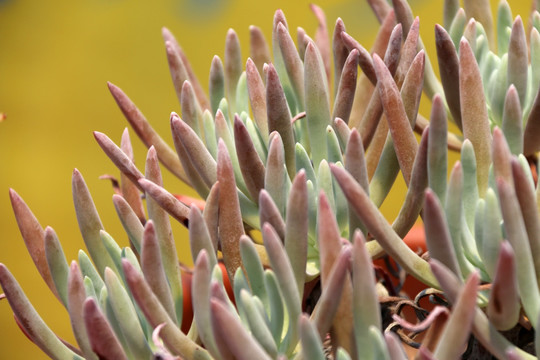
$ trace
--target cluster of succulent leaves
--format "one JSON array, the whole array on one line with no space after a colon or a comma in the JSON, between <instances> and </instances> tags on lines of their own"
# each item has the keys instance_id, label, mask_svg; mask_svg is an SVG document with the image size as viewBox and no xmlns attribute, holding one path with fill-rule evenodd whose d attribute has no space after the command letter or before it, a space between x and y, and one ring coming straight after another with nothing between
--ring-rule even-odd
<instances>
[{"instance_id":1,"label":"cluster of succulent leaves","mask_svg":"<svg viewBox=\"0 0 540 360\"><path fill-rule=\"evenodd\" d=\"M519 323L536 329L540 315L540 221L538 213L540 191L529 163L540 149L540 34L540 13L533 11L527 36L520 16L514 20L506 0L500 2L494 30L489 1L465 1L463 10L457 1L444 1L445 26L436 26L435 33L440 76L438 81L419 36L419 23L405 0L369 0L381 26L371 54L347 33L343 21L337 20L330 45L325 16L317 6L311 7L320 24L313 40L299 27L296 46L281 10L275 13L271 44L273 57L259 27L251 27L250 57L244 67L236 32L228 31L224 62L217 56L212 60L208 98L204 93L179 45L168 29L163 31L169 66L182 111L170 117L174 150L159 136L129 98L114 84L109 89L134 131L149 148L144 175L136 166L127 129L119 147L104 134L95 132L96 141L121 171L120 188L112 200L131 244L123 248L104 230L81 172L74 170L72 191L79 226L88 252L81 250L77 261L67 262L53 228L44 229L14 190L9 193L22 236L43 279L69 312L78 348L60 340L42 321L7 268L0 264L0 282L17 320L32 341L53 359L140 359L156 358L215 359L326 358L328 348L336 359L406 359L402 345L394 332L384 332L371 259L388 254L408 273L447 298L453 308L436 307L420 326L395 318L404 329L429 328L417 355L424 359L458 359L471 333L496 358L534 358L500 334ZM194 264L192 290L194 318L189 331L183 332L183 289L170 216L188 229ZM206 200L203 209L182 202L163 188L159 162ZM400 172L409 188L397 218L390 225L379 210ZM421 215L424 223L430 261L410 250L402 239ZM304 284L320 275L322 291L312 314L303 313ZM429 120L417 113L423 90L432 102ZM461 152L447 180L448 150ZM234 296L229 296L224 286L224 275L231 279ZM222 254L226 273L219 267L217 254ZM448 124L453 122L458 133L450 132Z\"/></svg>"}]
</instances>

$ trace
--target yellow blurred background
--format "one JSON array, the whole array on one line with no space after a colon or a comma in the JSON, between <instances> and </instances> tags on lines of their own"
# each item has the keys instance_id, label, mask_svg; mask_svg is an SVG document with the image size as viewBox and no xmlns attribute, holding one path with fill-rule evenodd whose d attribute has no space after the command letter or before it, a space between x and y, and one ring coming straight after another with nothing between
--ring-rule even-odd
<instances>
[{"instance_id":1,"label":"yellow blurred background","mask_svg":"<svg viewBox=\"0 0 540 360\"><path fill-rule=\"evenodd\" d=\"M62 338L75 344L66 312L42 281L29 256L18 230L9 202L8 189L13 188L24 198L44 227L50 225L55 229L62 243L68 262L76 258L78 249L85 247L78 230L71 197L71 174L75 167L81 171L93 196L105 228L123 247L128 244L113 207L111 183L97 178L105 173L118 176L118 172L93 139L92 131L97 130L105 133L119 144L122 131L127 124L107 90L106 81L110 81L122 88L140 108L156 129L170 144L169 113L180 110L169 75L160 28L165 25L174 33L189 58L202 84L207 88L209 68L213 55L223 56L225 34L228 28L234 28L240 37L244 59L249 55L249 24L261 26L269 41L273 14L277 8L283 8L292 32L300 25L313 36L317 23L306 1L192 0L160 1L93 0L59 1L1 0L0 5L0 112L7 113L7 119L0 124L0 259L17 278L31 301L49 326ZM368 49L372 44L378 25L366 2L362 0L325 0L316 2L326 13L331 33L336 17L342 17L349 32ZM7 301L0 300L0 359L37 359L46 358L17 328ZM415 14L420 15L422 35L433 59L433 25L441 20L442 0L437 2L427 1L411 1ZM191 263L186 231L174 223L174 229L181 262ZM169 174L165 174L165 187L172 192L194 194ZM143 169L145 148L131 130L137 164ZM398 211L399 195L397 204L385 204L385 213L392 219ZM514 13L527 11L529 5L515 0ZM424 100L423 114L430 115ZM403 185L396 192L403 192Z\"/></svg>"}]
</instances>

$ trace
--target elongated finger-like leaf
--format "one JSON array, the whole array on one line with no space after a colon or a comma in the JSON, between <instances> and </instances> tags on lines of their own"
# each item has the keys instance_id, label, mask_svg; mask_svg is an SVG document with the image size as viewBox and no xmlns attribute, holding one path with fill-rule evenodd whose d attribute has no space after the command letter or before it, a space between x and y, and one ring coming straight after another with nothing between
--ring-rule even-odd
<instances>
[{"instance_id":1,"label":"elongated finger-like leaf","mask_svg":"<svg viewBox=\"0 0 540 360\"><path fill-rule=\"evenodd\" d=\"M251 25L249 28L250 34L250 57L253 61L257 68L259 74L263 74L263 65L271 63L271 59L269 47L262 31L259 27Z\"/></svg>"},{"instance_id":2,"label":"elongated finger-like leaf","mask_svg":"<svg viewBox=\"0 0 540 360\"><path fill-rule=\"evenodd\" d=\"M289 316L289 328L287 334L286 342L283 344L284 348L282 350L287 354L292 352L295 347L298 340L298 321L301 311L301 300L299 296L293 271L291 265L281 241L272 226L267 223L262 228L264 242L272 268L276 276L279 285L282 291L283 299L287 308Z\"/></svg>"},{"instance_id":3,"label":"elongated finger-like leaf","mask_svg":"<svg viewBox=\"0 0 540 360\"><path fill-rule=\"evenodd\" d=\"M138 359L148 359L152 354L139 320L134 306L127 291L123 286L120 280L112 270L107 268L104 276L111 306L130 352Z\"/></svg>"},{"instance_id":4,"label":"elongated finger-like leaf","mask_svg":"<svg viewBox=\"0 0 540 360\"><path fill-rule=\"evenodd\" d=\"M159 159L164 165L168 169L176 176L187 184L189 184L187 177L175 152L157 133L151 126L141 112L120 88L108 82L109 89L122 112L139 137L147 147L154 146L158 154Z\"/></svg>"},{"instance_id":5,"label":"elongated finger-like leaf","mask_svg":"<svg viewBox=\"0 0 540 360\"><path fill-rule=\"evenodd\" d=\"M210 105L207 97L195 74L187 57L174 36L167 28L163 27L162 30L162 35L165 41L169 41L176 53L178 53L183 64L189 80L193 86L197 99L203 110L210 109Z\"/></svg>"},{"instance_id":6,"label":"elongated finger-like leaf","mask_svg":"<svg viewBox=\"0 0 540 360\"><path fill-rule=\"evenodd\" d=\"M285 239L285 229L286 231L285 223L281 214L275 202L272 197L267 191L263 189L259 194L260 222L260 229L267 222L272 225L282 241Z\"/></svg>"},{"instance_id":7,"label":"elongated finger-like leaf","mask_svg":"<svg viewBox=\"0 0 540 360\"><path fill-rule=\"evenodd\" d=\"M135 248L136 252L140 253L143 230L144 228L142 224L140 219L135 212L131 207L127 200L122 196L115 194L113 197L113 202L116 211L118 215L123 227L127 234L133 247Z\"/></svg>"},{"instance_id":8,"label":"elongated finger-like leaf","mask_svg":"<svg viewBox=\"0 0 540 360\"><path fill-rule=\"evenodd\" d=\"M219 213L219 181L217 181L212 187L208 196L206 200L205 207L203 212L203 216L210 234L214 248L218 248L218 235Z\"/></svg>"},{"instance_id":9,"label":"elongated finger-like leaf","mask_svg":"<svg viewBox=\"0 0 540 360\"><path fill-rule=\"evenodd\" d=\"M286 71L291 83L300 111L304 111L304 74L302 61L291 37L283 23L279 23L277 26L277 36Z\"/></svg>"},{"instance_id":10,"label":"elongated finger-like leaf","mask_svg":"<svg viewBox=\"0 0 540 360\"><path fill-rule=\"evenodd\" d=\"M331 164L331 169L333 174L353 208L369 230L389 255L393 258L411 274L430 286L438 287L437 281L429 269L429 265L422 259L408 248L397 234L391 229L386 220L370 200L369 197L361 187L345 170Z\"/></svg>"},{"instance_id":11,"label":"elongated finger-like leaf","mask_svg":"<svg viewBox=\"0 0 540 360\"><path fill-rule=\"evenodd\" d=\"M433 189L443 204L445 203L446 189L447 163L447 127L446 114L442 98L436 94L433 99L430 126L429 128L430 134L428 146L428 176L430 189Z\"/></svg>"},{"instance_id":12,"label":"elongated finger-like leaf","mask_svg":"<svg viewBox=\"0 0 540 360\"><path fill-rule=\"evenodd\" d=\"M225 47L225 85L227 98L231 107L231 114L235 114L236 94L236 90L238 81L242 72L242 58L239 40L237 34L233 29L229 29L227 33Z\"/></svg>"},{"instance_id":13,"label":"elongated finger-like leaf","mask_svg":"<svg viewBox=\"0 0 540 360\"><path fill-rule=\"evenodd\" d=\"M500 204L504 222L504 226L507 238L512 246L517 258L521 260L517 263L518 277L518 284L524 310L533 325L536 326L536 322L540 311L540 293L538 289L534 265L524 221L522 217L518 199L513 187L504 178L497 178L497 187L499 194Z\"/></svg>"},{"instance_id":14,"label":"elongated finger-like leaf","mask_svg":"<svg viewBox=\"0 0 540 360\"><path fill-rule=\"evenodd\" d=\"M268 140L268 124L266 102L266 90L261 76L262 72L262 68L257 72L256 63L249 57L246 63L246 76L248 91L248 95L254 119L260 132L261 137L265 140L265 144Z\"/></svg>"},{"instance_id":15,"label":"elongated finger-like leaf","mask_svg":"<svg viewBox=\"0 0 540 360\"><path fill-rule=\"evenodd\" d=\"M359 53L359 65L362 70L364 74L370 81L374 85L378 82L374 71L372 59L369 53L362 45L346 32L341 33L342 40L349 51L356 49Z\"/></svg>"},{"instance_id":16,"label":"elongated finger-like leaf","mask_svg":"<svg viewBox=\"0 0 540 360\"><path fill-rule=\"evenodd\" d=\"M278 74L275 68L270 63L268 70L266 80L266 100L267 106L268 132L277 131L280 135L283 142L288 173L291 178L295 175L295 170L294 145L295 144L291 121L291 115Z\"/></svg>"},{"instance_id":17,"label":"elongated finger-like leaf","mask_svg":"<svg viewBox=\"0 0 540 360\"><path fill-rule=\"evenodd\" d=\"M72 178L72 191L74 204L80 231L91 257L94 262L99 273L103 274L105 267L116 268L114 263L101 241L100 232L103 228L102 224L87 186L80 172L75 168Z\"/></svg>"},{"instance_id":18,"label":"elongated finger-like leaf","mask_svg":"<svg viewBox=\"0 0 540 360\"><path fill-rule=\"evenodd\" d=\"M242 263L238 244L240 236L244 234L244 230L238 197L235 178L230 157L224 142L220 138L218 148L217 174L220 185L219 194L219 234L226 267L230 279L233 279L235 273L237 268L241 267Z\"/></svg>"},{"instance_id":19,"label":"elongated finger-like leaf","mask_svg":"<svg viewBox=\"0 0 540 360\"><path fill-rule=\"evenodd\" d=\"M219 108L220 101L225 97L225 77L223 64L220 58L216 55L213 59L211 63L209 81L209 93L212 113L215 114Z\"/></svg>"},{"instance_id":20,"label":"elongated finger-like leaf","mask_svg":"<svg viewBox=\"0 0 540 360\"><path fill-rule=\"evenodd\" d=\"M162 337L167 346L174 354L178 354L188 358L199 359L211 359L207 351L192 341L184 334L180 330L175 324L152 291L148 284L141 275L127 260L123 260L122 263L127 282L133 296L150 324L155 327L163 323L167 324L163 328L161 332Z\"/></svg>"},{"instance_id":21,"label":"elongated finger-like leaf","mask_svg":"<svg viewBox=\"0 0 540 360\"><path fill-rule=\"evenodd\" d=\"M140 179L139 182L141 186L149 196L161 206L161 207L182 224L187 225L187 223L189 212L189 208L180 201L177 198L162 187L147 179Z\"/></svg>"},{"instance_id":22,"label":"elongated finger-like leaf","mask_svg":"<svg viewBox=\"0 0 540 360\"><path fill-rule=\"evenodd\" d=\"M84 301L87 296L85 292L82 275L79 267L76 261L72 261L69 269L67 293L68 301L67 307L69 312L70 320L75 338L83 354L86 359L97 360L98 358L92 350L84 322L83 313L83 305Z\"/></svg>"},{"instance_id":23,"label":"elongated finger-like leaf","mask_svg":"<svg viewBox=\"0 0 540 360\"><path fill-rule=\"evenodd\" d=\"M516 347L498 332L489 321L482 309L476 308L472 328L473 334L486 349L495 356L501 358L505 357L507 351L512 350L518 352L524 359L533 360L534 357L522 350ZM449 301L454 304L457 300L459 291L463 286L458 278L448 269L442 264L434 259L430 259L430 266L437 278Z\"/></svg>"},{"instance_id":24,"label":"elongated finger-like leaf","mask_svg":"<svg viewBox=\"0 0 540 360\"><path fill-rule=\"evenodd\" d=\"M72 359L81 360L83 359L72 351L65 345L60 340L45 323L33 307L26 296L18 283L4 264L0 263L0 284L18 322L32 341L44 352L52 358L67 358Z\"/></svg>"},{"instance_id":25,"label":"elongated finger-like leaf","mask_svg":"<svg viewBox=\"0 0 540 360\"><path fill-rule=\"evenodd\" d=\"M352 277L353 291L353 305L354 329L356 348L369 358L369 354L374 355L374 350L367 334L370 325L381 329L381 319L375 283L375 279L370 255L365 246L365 241L363 236L359 231L355 231L353 239Z\"/></svg>"},{"instance_id":26,"label":"elongated finger-like leaf","mask_svg":"<svg viewBox=\"0 0 540 360\"><path fill-rule=\"evenodd\" d=\"M176 52L174 46L171 41L165 39L165 45L168 63L171 76L176 93L179 103L181 103L182 91L182 87L184 82L188 79L188 75L186 69L182 60L179 53Z\"/></svg>"},{"instance_id":27,"label":"elongated finger-like leaf","mask_svg":"<svg viewBox=\"0 0 540 360\"><path fill-rule=\"evenodd\" d=\"M344 122L348 123L350 115L352 110L355 94L357 79L357 71L359 60L359 54L357 50L353 48L340 71L341 78L339 82L339 87L337 87L336 98L331 119L341 118Z\"/></svg>"},{"instance_id":28,"label":"elongated finger-like leaf","mask_svg":"<svg viewBox=\"0 0 540 360\"><path fill-rule=\"evenodd\" d=\"M192 86L189 81L184 81L182 88L182 94L181 99L182 115L183 119L196 134L201 138L203 127L203 112L201 107L197 100Z\"/></svg>"},{"instance_id":29,"label":"elongated finger-like leaf","mask_svg":"<svg viewBox=\"0 0 540 360\"><path fill-rule=\"evenodd\" d=\"M190 158L193 165L204 180L207 186L211 187L216 180L216 162L194 130L183 121L173 112L171 115L171 129L176 148L178 148L180 142L184 147Z\"/></svg>"},{"instance_id":30,"label":"elongated finger-like leaf","mask_svg":"<svg viewBox=\"0 0 540 360\"><path fill-rule=\"evenodd\" d=\"M128 359L120 342L116 336L114 331L96 302L93 298L87 298L84 303L83 307L84 321L93 351L97 354L100 359L120 359L118 360Z\"/></svg>"},{"instance_id":31,"label":"elongated finger-like leaf","mask_svg":"<svg viewBox=\"0 0 540 360\"><path fill-rule=\"evenodd\" d=\"M152 220L149 220L145 226L141 249L140 264L145 278L152 290L159 300L171 319L176 320L176 312L171 292L163 266L162 258L158 241L154 225Z\"/></svg>"},{"instance_id":32,"label":"elongated finger-like leaf","mask_svg":"<svg viewBox=\"0 0 540 360\"><path fill-rule=\"evenodd\" d=\"M536 153L540 148L540 93L537 93L527 120L527 122L523 134L523 154L527 156Z\"/></svg>"},{"instance_id":33,"label":"elongated finger-like leaf","mask_svg":"<svg viewBox=\"0 0 540 360\"><path fill-rule=\"evenodd\" d=\"M219 348L226 346L231 353L238 359L246 360L253 359L272 359L264 350L252 337L247 331L237 317L230 313L230 309L224 304L218 300L212 299L210 302L210 306L212 325L214 332L220 335L215 335L224 341Z\"/></svg>"},{"instance_id":34,"label":"elongated finger-like leaf","mask_svg":"<svg viewBox=\"0 0 540 360\"><path fill-rule=\"evenodd\" d=\"M486 103L479 69L470 45L467 41L462 40L460 44L460 69L459 74L461 114L464 137L470 140L474 148L477 162L477 180L480 197L483 197L487 188L489 167L491 160L490 152L491 144L491 138Z\"/></svg>"},{"instance_id":35,"label":"elongated finger-like leaf","mask_svg":"<svg viewBox=\"0 0 540 360\"><path fill-rule=\"evenodd\" d=\"M38 271L53 294L60 300L60 297L58 293L48 266L45 254L45 247L44 240L45 232L39 223L37 219L25 202L17 193L14 189L10 189L9 194L11 203L18 227L30 255Z\"/></svg>"},{"instance_id":36,"label":"elongated finger-like leaf","mask_svg":"<svg viewBox=\"0 0 540 360\"><path fill-rule=\"evenodd\" d=\"M306 313L300 315L299 325L300 339L302 346L302 354L305 359L321 360L325 360L326 356L323 350L323 345L319 334L317 330L312 321L310 321L309 317Z\"/></svg>"},{"instance_id":37,"label":"elongated finger-like leaf","mask_svg":"<svg viewBox=\"0 0 540 360\"><path fill-rule=\"evenodd\" d=\"M522 111L518 94L514 85L512 84L508 89L505 100L504 108L503 112L502 129L508 143L510 150L513 155L521 154L523 151Z\"/></svg>"},{"instance_id":38,"label":"elongated finger-like leaf","mask_svg":"<svg viewBox=\"0 0 540 360\"><path fill-rule=\"evenodd\" d=\"M63 303L66 308L68 303L67 298L67 284L69 269L64 253L58 238L55 232L50 226L45 229L44 240L45 254L50 271L57 291Z\"/></svg>"},{"instance_id":39,"label":"elongated finger-like leaf","mask_svg":"<svg viewBox=\"0 0 540 360\"><path fill-rule=\"evenodd\" d=\"M258 202L259 194L260 190L264 188L265 171L265 166L256 151L250 136L243 122L237 117L235 117L234 124L234 134L236 149L238 156L240 169L242 173L244 181L249 192L250 197L256 202Z\"/></svg>"},{"instance_id":40,"label":"elongated finger-like leaf","mask_svg":"<svg viewBox=\"0 0 540 360\"><path fill-rule=\"evenodd\" d=\"M349 56L349 52L342 40L341 33L346 31L344 21L340 18L338 18L335 23L334 30L332 37L332 49L334 61L334 89L337 93L338 86L341 78L342 70L348 56Z\"/></svg>"},{"instance_id":41,"label":"elongated finger-like leaf","mask_svg":"<svg viewBox=\"0 0 540 360\"><path fill-rule=\"evenodd\" d=\"M140 192L138 188L138 184L134 184L124 173L121 173L121 179L120 187L122 196L127 202L138 218L143 224L146 220L146 218ZM132 163L134 160L133 150L128 130L129 129L125 128L122 134L121 143L120 149L131 159Z\"/></svg>"},{"instance_id":42,"label":"elongated finger-like leaf","mask_svg":"<svg viewBox=\"0 0 540 360\"><path fill-rule=\"evenodd\" d=\"M183 294L180 270L176 248L171 228L171 224L167 213L156 200L155 201L149 192L146 200L149 218L153 220L160 248L164 270L171 288L178 324L182 324L183 304ZM162 178L157 159L155 150L152 146L148 152L146 162L146 171L145 175L148 180L159 186L163 186ZM169 196L169 200L173 200Z\"/></svg>"},{"instance_id":43,"label":"elongated finger-like leaf","mask_svg":"<svg viewBox=\"0 0 540 360\"><path fill-rule=\"evenodd\" d=\"M468 341L476 309L476 301L479 282L479 276L477 272L473 272L469 277L460 292L456 302L454 304L451 314L441 337L444 341L440 341L433 355L435 358L444 359L456 359L460 357Z\"/></svg>"},{"instance_id":44,"label":"elongated finger-like leaf","mask_svg":"<svg viewBox=\"0 0 540 360\"><path fill-rule=\"evenodd\" d=\"M284 217L286 201L288 190L288 177L286 173L284 146L279 133L275 132L271 137L266 167L266 171L264 181L264 189L270 194L276 205L281 215Z\"/></svg>"},{"instance_id":45,"label":"elongated finger-like leaf","mask_svg":"<svg viewBox=\"0 0 540 360\"><path fill-rule=\"evenodd\" d=\"M524 104L527 96L528 68L528 52L527 41L523 24L520 16L517 16L512 26L508 51L508 61L507 88L511 83L515 86L518 93L521 104Z\"/></svg>"},{"instance_id":46,"label":"elongated finger-like leaf","mask_svg":"<svg viewBox=\"0 0 540 360\"><path fill-rule=\"evenodd\" d=\"M516 266L514 252L509 243L506 241L501 243L496 270L491 289L487 310L488 317L495 327L500 330L508 330L515 326L519 318L520 306L517 282Z\"/></svg>"}]
</instances>

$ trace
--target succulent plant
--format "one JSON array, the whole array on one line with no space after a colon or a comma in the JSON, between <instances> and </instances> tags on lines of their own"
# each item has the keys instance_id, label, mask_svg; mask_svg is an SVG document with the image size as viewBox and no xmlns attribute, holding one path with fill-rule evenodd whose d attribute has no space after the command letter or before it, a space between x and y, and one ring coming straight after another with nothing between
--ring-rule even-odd
<instances>
[{"instance_id":1,"label":"succulent plant","mask_svg":"<svg viewBox=\"0 0 540 360\"><path fill-rule=\"evenodd\" d=\"M295 46L282 11L275 12L272 36L272 55L260 29L252 26L250 56L244 68L238 38L232 29L227 33L224 63L216 55L210 69L209 97L205 95L175 37L166 29L162 30L172 78L182 111L170 117L174 149L167 145L124 92L112 83L108 87L129 123L149 149L144 173L135 165L127 129L119 147L103 133L95 132L96 141L122 173L113 202L131 245L123 248L105 231L80 171L73 171L72 192L79 225L88 253L81 250L77 261L68 264L53 228L43 229L21 197L13 190L9 193L21 233L41 276L69 313L78 347L62 342L42 321L7 268L0 264L0 283L19 323L30 339L52 358L128 359L145 358L227 359L231 358L384 359L408 358L400 341L418 348L417 357L427 359L459 358L471 335L497 358L535 358L501 334L519 324L535 330L539 319L540 228L536 166L538 113L540 15L533 10L529 45L519 16L514 22L507 2L499 3L495 37L488 1L464 1L464 11L457 1L445 1L445 27L436 26L435 34L441 82L437 79L419 36L419 23L405 0L370 0L381 27L371 54L346 32L343 21L337 20L330 45L324 12L316 6L311 7L320 24L313 40L300 28ZM389 255L403 272L424 283L426 288L414 301L390 295L375 279L371 259ZM184 287L169 216L188 228L194 266L191 289ZM199 207L164 190L159 162L178 178L193 187L206 202ZM390 225L379 210L400 172L409 188L398 216ZM428 253L420 256L402 241L420 215L424 223ZM432 100L429 120L418 113L422 90ZM187 290L191 292L194 320L186 319L184 306ZM448 150L461 152L447 181ZM392 299L391 324L382 314L385 299ZM440 304L428 310L419 303L427 295ZM400 310L411 305L416 311L415 323ZM320 278L320 294L308 286ZM449 121L457 125L456 133L450 131ZM419 343L414 334L426 331ZM224 279L233 283L228 293Z\"/></svg>"}]
</instances>

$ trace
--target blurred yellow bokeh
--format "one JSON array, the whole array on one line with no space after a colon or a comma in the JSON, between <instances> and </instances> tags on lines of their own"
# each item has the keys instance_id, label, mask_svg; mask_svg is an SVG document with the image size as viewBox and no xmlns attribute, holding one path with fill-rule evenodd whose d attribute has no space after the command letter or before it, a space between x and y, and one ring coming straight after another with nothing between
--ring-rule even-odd
<instances>
[{"instance_id":1,"label":"blurred yellow bokeh","mask_svg":"<svg viewBox=\"0 0 540 360\"><path fill-rule=\"evenodd\" d=\"M127 245L127 240L115 213L111 198L113 192L110 182L97 179L104 174L118 175L118 171L103 153L93 138L92 131L97 130L105 133L119 144L122 130L128 125L108 92L105 82L110 81L122 88L140 108L156 129L170 144L169 113L180 110L169 74L160 28L165 25L174 33L189 58L202 84L207 88L209 68L213 55L223 56L225 34L229 28L235 28L241 41L244 59L248 57L249 25L260 25L269 40L274 10L283 9L293 33L301 25L309 34L314 35L317 23L309 8L309 1L189 0L144 1L106 0L62 1L1 0L0 5L0 113L6 113L8 118L0 123L0 259L16 277L41 316L58 335L71 343L75 343L66 311L44 284L29 256L18 230L9 202L8 189L13 188L24 198L44 227L50 225L56 230L68 261L76 259L78 249L85 247L78 229L71 196L71 173L77 167L85 177L106 230L123 246ZM369 50L379 25L364 0L324 0L316 3L326 11L330 32L338 15L344 20L349 32ZM19 331L7 301L0 300L0 359L41 359L47 357ZM433 25L442 19L442 1L411 1L414 13L421 17L421 33L433 59ZM173 224L180 260L190 265L187 233L179 224ZM172 192L195 195L179 181L166 173L164 177L165 187ZM137 164L143 168L146 149L131 130ZM405 189L402 185L396 190L398 203L385 204L385 214L392 219L397 213L400 193ZM527 13L529 2L511 1L515 12ZM429 116L429 107L424 98L423 114Z\"/></svg>"}]
</instances>

